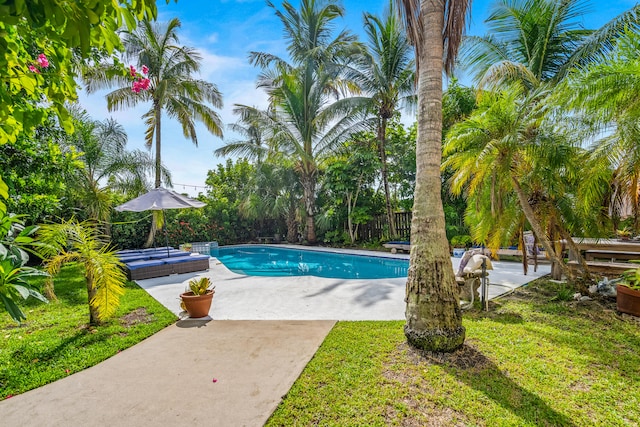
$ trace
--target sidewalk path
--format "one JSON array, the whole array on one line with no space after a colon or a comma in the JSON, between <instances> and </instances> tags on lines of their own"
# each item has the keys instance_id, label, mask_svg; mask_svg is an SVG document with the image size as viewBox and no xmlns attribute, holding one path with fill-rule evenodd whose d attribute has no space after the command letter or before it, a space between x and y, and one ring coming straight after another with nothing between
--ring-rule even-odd
<instances>
[{"instance_id":1,"label":"sidewalk path","mask_svg":"<svg viewBox=\"0 0 640 427\"><path fill-rule=\"evenodd\" d=\"M184 320L165 329L146 340L89 369L42 387L0 402L0 424L6 426L217 426L223 427L263 425L300 374L335 323L331 321L202 321Z\"/></svg>"}]
</instances>

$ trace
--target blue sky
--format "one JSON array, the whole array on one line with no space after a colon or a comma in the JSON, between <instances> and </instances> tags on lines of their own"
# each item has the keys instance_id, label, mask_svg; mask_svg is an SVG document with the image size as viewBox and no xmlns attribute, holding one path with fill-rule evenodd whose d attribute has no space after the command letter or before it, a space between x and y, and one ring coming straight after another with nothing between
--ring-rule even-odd
<instances>
[{"instance_id":1,"label":"blue sky","mask_svg":"<svg viewBox=\"0 0 640 427\"><path fill-rule=\"evenodd\" d=\"M200 52L203 58L200 78L215 83L223 94L224 108L219 112L225 125L237 121L232 112L234 104L266 106L266 98L263 92L255 88L257 69L249 65L247 58L250 51L263 51L286 57L286 48L280 23L273 11L264 0L181 0L167 5L163 0L158 0L159 21L164 22L177 16L183 24L179 32L181 44L195 48ZM213 154L214 150L235 139L233 134L226 130L224 141L208 133L204 127L198 126L198 137L199 143L197 147L184 137L178 124L165 117L162 129L162 160L172 173L175 190L193 195L203 191L207 171L226 160ZM81 94L80 102L94 119L99 120L113 117L126 128L129 140L128 149L144 148L144 129L141 116L150 106L108 113L104 92L91 95ZM364 39L361 21L363 12L382 14L389 0L342 0L347 15L336 23L337 30L347 28ZM583 16L583 25L587 28L597 28L618 14L636 4L636 0L611 0L604 2L590 0L590 12ZM485 34L483 22L493 0L474 0L472 4L472 14L468 34ZM275 5L280 6L280 0L272 0ZM290 0L292 4L297 5L297 0Z\"/></svg>"}]
</instances>

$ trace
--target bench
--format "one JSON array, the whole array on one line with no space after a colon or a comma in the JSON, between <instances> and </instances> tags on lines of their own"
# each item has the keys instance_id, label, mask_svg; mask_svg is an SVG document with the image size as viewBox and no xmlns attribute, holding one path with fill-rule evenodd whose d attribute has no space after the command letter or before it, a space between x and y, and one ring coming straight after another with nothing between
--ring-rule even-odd
<instances>
[{"instance_id":1,"label":"bench","mask_svg":"<svg viewBox=\"0 0 640 427\"><path fill-rule=\"evenodd\" d=\"M410 242L406 241L391 241L386 243L382 244L386 248L391 249L391 253L395 254L397 251L401 251L410 252L411 245Z\"/></svg>"},{"instance_id":2,"label":"bench","mask_svg":"<svg viewBox=\"0 0 640 427\"><path fill-rule=\"evenodd\" d=\"M637 269L640 265L635 263L618 262L596 261L585 261L591 272L607 274L618 275L622 274L628 270L633 269ZM567 263L568 267L574 271L578 271L578 261L572 260Z\"/></svg>"},{"instance_id":3,"label":"bench","mask_svg":"<svg viewBox=\"0 0 640 427\"><path fill-rule=\"evenodd\" d=\"M609 260L613 262L617 260L640 260L640 252L624 251L602 250L586 250L585 253L585 260L589 261L593 261L599 259L604 259Z\"/></svg>"},{"instance_id":4,"label":"bench","mask_svg":"<svg viewBox=\"0 0 640 427\"><path fill-rule=\"evenodd\" d=\"M256 238L259 243L264 243L268 244L269 243L273 243L275 240L276 239L272 236L260 236Z\"/></svg>"}]
</instances>

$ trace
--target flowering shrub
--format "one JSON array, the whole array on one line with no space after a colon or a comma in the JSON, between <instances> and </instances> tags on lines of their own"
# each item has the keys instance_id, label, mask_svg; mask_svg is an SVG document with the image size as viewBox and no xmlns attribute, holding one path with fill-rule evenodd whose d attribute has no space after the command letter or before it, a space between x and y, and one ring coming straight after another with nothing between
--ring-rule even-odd
<instances>
[{"instance_id":1,"label":"flowering shrub","mask_svg":"<svg viewBox=\"0 0 640 427\"><path fill-rule=\"evenodd\" d=\"M132 64L129 68L130 70L130 74L134 79L132 83L132 91L136 93L140 93L140 91L144 90L148 90L150 85L150 79L147 77L149 69L146 65L143 65L141 69L142 73L138 73L136 69Z\"/></svg>"},{"instance_id":2,"label":"flowering shrub","mask_svg":"<svg viewBox=\"0 0 640 427\"><path fill-rule=\"evenodd\" d=\"M42 53L38 55L38 56L35 64L30 64L28 67L29 71L39 74L41 68L48 68L50 64L49 63L48 58Z\"/></svg>"}]
</instances>

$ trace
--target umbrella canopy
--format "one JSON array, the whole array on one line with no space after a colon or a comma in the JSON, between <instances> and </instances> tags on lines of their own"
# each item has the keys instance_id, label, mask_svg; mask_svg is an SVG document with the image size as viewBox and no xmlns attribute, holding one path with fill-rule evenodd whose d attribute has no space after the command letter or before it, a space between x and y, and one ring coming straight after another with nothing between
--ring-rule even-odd
<instances>
[{"instance_id":1,"label":"umbrella canopy","mask_svg":"<svg viewBox=\"0 0 640 427\"><path fill-rule=\"evenodd\" d=\"M118 211L129 211L140 212L148 210L180 209L185 208L200 208L205 206L206 204L197 200L189 198L167 189L160 187L153 190L114 208Z\"/></svg>"},{"instance_id":2,"label":"umbrella canopy","mask_svg":"<svg viewBox=\"0 0 640 427\"><path fill-rule=\"evenodd\" d=\"M127 211L140 212L148 210L163 210L163 223L164 221L164 209L171 209L194 208L200 208L206 206L206 203L181 195L173 191L160 187L153 190L114 208L118 211ZM167 247L167 256L169 256L168 239L165 227L165 243Z\"/></svg>"}]
</instances>

